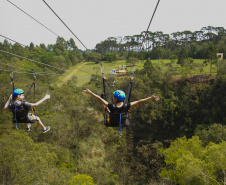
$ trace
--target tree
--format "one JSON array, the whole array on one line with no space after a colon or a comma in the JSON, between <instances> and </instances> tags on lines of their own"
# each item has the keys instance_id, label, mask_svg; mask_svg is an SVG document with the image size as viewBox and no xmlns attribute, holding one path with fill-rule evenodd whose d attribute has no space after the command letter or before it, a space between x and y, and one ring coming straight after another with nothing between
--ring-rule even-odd
<instances>
[{"instance_id":1,"label":"tree","mask_svg":"<svg viewBox=\"0 0 226 185\"><path fill-rule=\"evenodd\" d=\"M68 47L67 43L64 39L63 37L57 37L57 40L55 45L54 46L54 50L58 49L59 50L62 52L63 52L68 49Z\"/></svg>"},{"instance_id":2,"label":"tree","mask_svg":"<svg viewBox=\"0 0 226 185\"><path fill-rule=\"evenodd\" d=\"M24 48L20 45L20 44L16 43L12 46L13 53L18 55L23 56L25 52Z\"/></svg>"},{"instance_id":3,"label":"tree","mask_svg":"<svg viewBox=\"0 0 226 185\"><path fill-rule=\"evenodd\" d=\"M146 73L146 75L149 75L147 76L151 75L154 70L154 67L150 59L148 58L144 64L144 70Z\"/></svg>"},{"instance_id":4,"label":"tree","mask_svg":"<svg viewBox=\"0 0 226 185\"><path fill-rule=\"evenodd\" d=\"M34 48L34 45L31 41L29 49L31 52Z\"/></svg>"},{"instance_id":5,"label":"tree","mask_svg":"<svg viewBox=\"0 0 226 185\"><path fill-rule=\"evenodd\" d=\"M226 152L225 150L226 146L226 142L224 141L219 144L210 143L206 148L202 147L202 142L197 135L188 140L187 137L179 138L172 142L169 148L161 150L165 157L166 167L162 171L160 175L163 178L170 178L174 183L183 185L190 184L198 184L202 185L210 183L213 184L217 184L226 183L225 175L226 165Z\"/></svg>"},{"instance_id":6,"label":"tree","mask_svg":"<svg viewBox=\"0 0 226 185\"><path fill-rule=\"evenodd\" d=\"M178 62L176 62L182 66L185 64L185 60L187 60L188 56L187 52L185 48L182 48L179 53L178 60Z\"/></svg>"},{"instance_id":7,"label":"tree","mask_svg":"<svg viewBox=\"0 0 226 185\"><path fill-rule=\"evenodd\" d=\"M114 53L106 53L105 58L107 61L112 62L114 58Z\"/></svg>"},{"instance_id":8,"label":"tree","mask_svg":"<svg viewBox=\"0 0 226 185\"><path fill-rule=\"evenodd\" d=\"M159 60L162 59L163 55L163 51L161 47L158 47L154 49L155 54L157 59L158 59L158 64L159 62Z\"/></svg>"},{"instance_id":9,"label":"tree","mask_svg":"<svg viewBox=\"0 0 226 185\"><path fill-rule=\"evenodd\" d=\"M171 55L169 59L170 59L173 64L177 58L177 55Z\"/></svg>"},{"instance_id":10,"label":"tree","mask_svg":"<svg viewBox=\"0 0 226 185\"><path fill-rule=\"evenodd\" d=\"M71 185L94 185L93 178L88 175L84 174L80 174L76 176L68 183Z\"/></svg>"},{"instance_id":11,"label":"tree","mask_svg":"<svg viewBox=\"0 0 226 185\"><path fill-rule=\"evenodd\" d=\"M207 57L210 61L210 74L211 76L212 68L212 61L213 59L217 59L217 49L215 45L211 42L211 43L208 44L208 48L206 52L206 59Z\"/></svg>"},{"instance_id":12,"label":"tree","mask_svg":"<svg viewBox=\"0 0 226 185\"><path fill-rule=\"evenodd\" d=\"M158 150L162 147L162 143L158 142L156 142L152 144L142 141L136 145L136 153L133 157L132 163L133 167L132 175L134 176L134 183L135 185L137 181L140 184L153 184L149 182L160 180L158 174L160 173L161 169L164 165L163 156Z\"/></svg>"},{"instance_id":13,"label":"tree","mask_svg":"<svg viewBox=\"0 0 226 185\"><path fill-rule=\"evenodd\" d=\"M85 60L90 61L95 61L96 65L98 62L99 60L100 62L101 58L101 53L96 52L92 52L92 54L89 52L87 51L83 53L83 56Z\"/></svg>"},{"instance_id":14,"label":"tree","mask_svg":"<svg viewBox=\"0 0 226 185\"><path fill-rule=\"evenodd\" d=\"M77 48L77 47L74 40L73 40L71 37L69 41L67 41L67 43L69 50L76 50Z\"/></svg>"},{"instance_id":15,"label":"tree","mask_svg":"<svg viewBox=\"0 0 226 185\"><path fill-rule=\"evenodd\" d=\"M68 182L67 178L72 178L72 175L65 169L57 168L56 163L59 162L58 158L55 152L53 147L45 143L35 143L24 131L12 130L8 133L1 133L0 138L0 184L65 184Z\"/></svg>"},{"instance_id":16,"label":"tree","mask_svg":"<svg viewBox=\"0 0 226 185\"><path fill-rule=\"evenodd\" d=\"M196 135L199 136L199 137L202 141L204 146L206 146L211 142L218 144L222 142L222 141L226 141L226 126L225 126L221 124L216 124L216 123L210 126L206 129L201 130L197 131Z\"/></svg>"}]
</instances>

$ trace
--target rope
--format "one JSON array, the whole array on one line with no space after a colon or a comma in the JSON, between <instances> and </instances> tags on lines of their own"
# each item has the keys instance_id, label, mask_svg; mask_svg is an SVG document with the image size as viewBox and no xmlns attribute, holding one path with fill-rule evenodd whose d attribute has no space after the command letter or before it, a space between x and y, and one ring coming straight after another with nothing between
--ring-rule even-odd
<instances>
[{"instance_id":1,"label":"rope","mask_svg":"<svg viewBox=\"0 0 226 185\"><path fill-rule=\"evenodd\" d=\"M60 37L60 36L51 30L40 22L27 13L17 6L10 1L8 0L7 1L17 8L28 16L34 20L47 29L57 36Z\"/></svg>"},{"instance_id":2,"label":"rope","mask_svg":"<svg viewBox=\"0 0 226 185\"><path fill-rule=\"evenodd\" d=\"M23 46L26 47L26 46L20 43L9 38L2 35L0 35L0 36L5 38L6 39L10 40Z\"/></svg>"},{"instance_id":3,"label":"rope","mask_svg":"<svg viewBox=\"0 0 226 185\"><path fill-rule=\"evenodd\" d=\"M46 64L41 62L26 58L22 56L17 55L12 53L1 50L0 51L14 56L15 56L28 60L34 62L47 66L53 68L64 71L68 71L60 68L55 67L51 65Z\"/></svg>"},{"instance_id":4,"label":"rope","mask_svg":"<svg viewBox=\"0 0 226 185\"><path fill-rule=\"evenodd\" d=\"M145 36L143 38L143 42L142 40L141 46L141 48L147 35L147 33L149 29L153 19L156 11L158 7L160 0L158 0L157 4L154 11L148 26L146 32Z\"/></svg>"},{"instance_id":5,"label":"rope","mask_svg":"<svg viewBox=\"0 0 226 185\"><path fill-rule=\"evenodd\" d=\"M65 26L75 37L86 49L93 57L95 59L96 59L97 62L100 63L98 59L92 54L93 53L89 51L89 50L83 43L72 31L64 22L57 14L58 13L54 13L56 12L45 2L45 0L42 1L48 6L48 7L58 18Z\"/></svg>"}]
</instances>

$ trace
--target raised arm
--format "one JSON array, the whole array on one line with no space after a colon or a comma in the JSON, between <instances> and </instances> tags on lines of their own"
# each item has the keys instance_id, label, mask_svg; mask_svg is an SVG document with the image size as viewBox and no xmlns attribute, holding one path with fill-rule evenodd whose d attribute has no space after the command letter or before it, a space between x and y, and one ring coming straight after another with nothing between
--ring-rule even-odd
<instances>
[{"instance_id":1,"label":"raised arm","mask_svg":"<svg viewBox=\"0 0 226 185\"><path fill-rule=\"evenodd\" d=\"M152 96L147 98L136 101L130 103L130 107L133 107L139 104L143 103L147 101L152 100L158 101L159 99L160 98L154 95L152 95Z\"/></svg>"},{"instance_id":2,"label":"raised arm","mask_svg":"<svg viewBox=\"0 0 226 185\"><path fill-rule=\"evenodd\" d=\"M31 107L36 107L45 101L45 100L50 99L50 95L48 94L46 94L44 98L39 101L35 103L31 103Z\"/></svg>"},{"instance_id":3,"label":"raised arm","mask_svg":"<svg viewBox=\"0 0 226 185\"><path fill-rule=\"evenodd\" d=\"M12 99L12 94L11 94L4 107L4 110L8 110L8 106L10 102Z\"/></svg>"},{"instance_id":4,"label":"raised arm","mask_svg":"<svg viewBox=\"0 0 226 185\"><path fill-rule=\"evenodd\" d=\"M103 99L99 96L92 92L88 89L86 90L83 91L84 96L85 94L89 94L93 96L94 98L98 100L107 107L108 106L108 102L107 101Z\"/></svg>"}]
</instances>

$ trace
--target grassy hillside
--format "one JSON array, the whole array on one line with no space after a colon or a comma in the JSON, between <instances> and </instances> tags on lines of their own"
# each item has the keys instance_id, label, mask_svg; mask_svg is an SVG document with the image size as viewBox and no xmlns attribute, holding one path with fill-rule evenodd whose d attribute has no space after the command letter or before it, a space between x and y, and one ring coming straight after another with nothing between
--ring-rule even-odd
<instances>
[{"instance_id":1,"label":"grassy hillside","mask_svg":"<svg viewBox=\"0 0 226 185\"><path fill-rule=\"evenodd\" d=\"M89 82L90 78L93 74L96 74L101 75L100 64L96 64L95 62L86 62L84 63L79 63L78 65L74 66L67 71L64 75L70 75L68 76L61 76L57 84L60 86L62 85L69 80L72 76L76 76L78 79L77 86L81 86L86 83ZM176 61L172 62L169 60L152 60L153 65L161 67L161 71L162 69L164 71L169 70L169 65L173 71L175 76L180 75L185 75L202 74L206 74L210 73L210 63L203 67L203 63L204 59L195 59L192 65L188 67L182 67L176 63ZM118 60L120 61L110 62L103 62L104 70L104 74L107 75L113 69L118 69L119 65L127 65L131 66L133 64L130 64L126 63L126 60ZM145 60L141 60L135 64L135 69L142 69L145 62ZM212 73L216 73L218 68L214 65L212 65ZM128 67L129 72L131 68L132 67Z\"/></svg>"}]
</instances>

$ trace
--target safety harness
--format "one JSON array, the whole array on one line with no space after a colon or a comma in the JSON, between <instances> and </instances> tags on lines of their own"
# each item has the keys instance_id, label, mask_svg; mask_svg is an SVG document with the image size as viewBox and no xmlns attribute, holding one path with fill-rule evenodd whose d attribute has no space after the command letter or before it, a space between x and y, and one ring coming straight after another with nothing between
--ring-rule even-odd
<instances>
[{"instance_id":1,"label":"safety harness","mask_svg":"<svg viewBox=\"0 0 226 185\"><path fill-rule=\"evenodd\" d=\"M111 111L110 115L106 113L108 112L106 108L106 111L104 116L105 120L105 125L109 127L114 127L117 125L115 124L110 123L113 117L115 117L119 116L119 132L121 136L121 127L125 125L122 125L122 119L124 120L128 120L128 112L131 112L128 110L129 111L125 111L126 108L130 100L131 93L133 80L134 79L133 75L135 67L134 62L133 64L131 72L130 81L129 86L127 92L125 104L123 105L123 109L124 109L122 113L119 113L118 114L116 105L115 105L109 88L106 77L104 76L104 72L103 67L101 62L101 68L103 83L103 94L101 94L101 98L105 99L105 89L107 88L108 93L111 101L113 105L113 114Z\"/></svg>"},{"instance_id":2,"label":"safety harness","mask_svg":"<svg viewBox=\"0 0 226 185\"><path fill-rule=\"evenodd\" d=\"M12 109L14 117L13 121L16 125L17 130L18 128L17 122L18 123L34 123L38 120L31 120L27 119L27 115L30 110L28 109L25 108L25 101L31 90L34 85L34 98L35 96L35 88L36 74L36 70L34 70L33 77L34 79L31 84L27 85L27 87L30 87L26 95L25 96L24 100L19 107L15 103L15 98L13 95L12 98L12 102L10 102L10 107L12 107ZM14 71L10 70L11 82L8 88L7 89L12 85L12 96L14 91L15 90L14 85L13 72ZM33 107L31 110L32 111L34 112L35 115L35 111Z\"/></svg>"}]
</instances>

